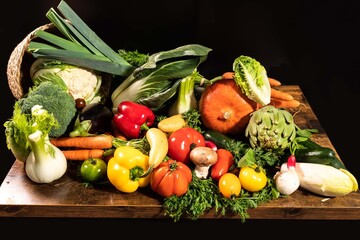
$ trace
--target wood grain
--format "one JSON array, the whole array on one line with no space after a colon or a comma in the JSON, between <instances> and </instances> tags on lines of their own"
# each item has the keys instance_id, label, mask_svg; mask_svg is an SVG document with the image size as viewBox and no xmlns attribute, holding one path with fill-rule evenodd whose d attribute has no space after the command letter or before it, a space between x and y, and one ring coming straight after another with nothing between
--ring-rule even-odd
<instances>
[{"instance_id":1,"label":"wood grain","mask_svg":"<svg viewBox=\"0 0 360 240\"><path fill-rule=\"evenodd\" d=\"M149 189L141 189L134 193L128 194L122 193L110 186L99 186L91 188L85 188L81 180L77 174L77 170L70 161L67 173L60 179L48 184L36 184L28 179L24 171L24 164L16 160L3 182L0 189L0 217L46 217L85 218L168 218L163 214L162 199ZM277 199L248 210L251 219L291 219L334 220L360 220L360 191L354 192L345 196L333 198L327 198L315 195L304 190L299 189L293 194L285 198ZM295 85L277 87L279 89L289 93L302 103L300 109L293 109L295 123L302 128L316 128L319 132L314 135L314 140L322 145L335 149L324 131L315 114L309 105L299 86ZM226 218L231 219L239 219L239 215L217 215L213 210L204 214L201 218L208 219Z\"/></svg>"}]
</instances>

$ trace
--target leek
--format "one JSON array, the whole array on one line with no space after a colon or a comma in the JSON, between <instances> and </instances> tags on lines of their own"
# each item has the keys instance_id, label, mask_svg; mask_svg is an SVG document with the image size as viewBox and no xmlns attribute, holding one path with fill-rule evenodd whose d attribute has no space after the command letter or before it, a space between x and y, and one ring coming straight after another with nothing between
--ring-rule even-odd
<instances>
[{"instance_id":1,"label":"leek","mask_svg":"<svg viewBox=\"0 0 360 240\"><path fill-rule=\"evenodd\" d=\"M27 50L36 58L46 58L61 61L65 63L74 65L116 75L127 77L134 71L135 67L130 64L98 37L95 32L91 30L69 6L65 1L61 1L58 6L58 8L65 18L61 17L52 7L46 14L48 18L67 39L57 36L57 35L40 30L35 33L35 36L48 42L48 44L31 41Z\"/></svg>"}]
</instances>

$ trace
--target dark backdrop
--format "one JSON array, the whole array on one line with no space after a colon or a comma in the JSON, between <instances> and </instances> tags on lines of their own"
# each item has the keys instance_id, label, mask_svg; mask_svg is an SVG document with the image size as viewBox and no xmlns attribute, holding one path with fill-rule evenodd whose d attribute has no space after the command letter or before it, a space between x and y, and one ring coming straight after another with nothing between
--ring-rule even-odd
<instances>
[{"instance_id":1,"label":"dark backdrop","mask_svg":"<svg viewBox=\"0 0 360 240\"><path fill-rule=\"evenodd\" d=\"M164 1L68 0L66 1L92 29L107 43L114 49L126 49L149 53L170 49L189 43L198 43L213 49L205 63L200 66L200 72L206 77L211 78L231 69L233 60L241 54L251 56L263 63L269 76L278 79L284 84L298 84L301 88L341 158L353 174L360 180L359 165L360 160L357 154L359 131L359 123L356 117L359 111L359 71L360 67L359 52L359 9L356 5L356 1L346 0L334 3L314 1L209 1L202 0ZM2 108L1 123L5 122L12 114L12 108L14 101L7 84L6 67L10 53L25 36L36 27L49 22L45 15L50 6L55 8L60 1L39 0L25 1L13 0L7 2L7 7L2 9L0 16L0 29L1 49L0 53L1 101ZM265 227L272 223L279 229L284 223L316 228L325 228L325 224L318 221L248 221L247 226ZM111 225L135 225L140 222L152 229L162 222L167 228L175 226L167 221L149 220L118 220L98 220L96 224ZM0 182L2 182L15 159L6 147L4 133L1 138ZM186 228L195 230L203 224L221 225L223 232L242 225L238 222L221 220L213 221L199 221L187 224ZM78 222L93 223L92 220L32 219L34 223L53 225L54 221L60 223L67 223L75 229ZM326 226L341 224L342 228L354 229L359 222L348 222L326 221ZM27 225L27 219L0 219L3 223Z\"/></svg>"}]
</instances>

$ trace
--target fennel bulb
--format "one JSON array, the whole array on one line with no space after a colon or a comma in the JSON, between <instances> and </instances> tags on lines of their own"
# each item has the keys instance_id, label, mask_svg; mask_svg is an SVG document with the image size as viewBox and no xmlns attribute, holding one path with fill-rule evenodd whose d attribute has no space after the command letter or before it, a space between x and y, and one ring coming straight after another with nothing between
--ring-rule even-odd
<instances>
[{"instance_id":1,"label":"fennel bulb","mask_svg":"<svg viewBox=\"0 0 360 240\"><path fill-rule=\"evenodd\" d=\"M61 150L52 144L51 143L48 137L43 134L39 129L33 133L29 135L28 139L31 146L32 150L26 160L25 165L25 170L28 177L33 181L37 183L49 183L53 181L58 179L64 175L67 169L67 160Z\"/></svg>"}]
</instances>

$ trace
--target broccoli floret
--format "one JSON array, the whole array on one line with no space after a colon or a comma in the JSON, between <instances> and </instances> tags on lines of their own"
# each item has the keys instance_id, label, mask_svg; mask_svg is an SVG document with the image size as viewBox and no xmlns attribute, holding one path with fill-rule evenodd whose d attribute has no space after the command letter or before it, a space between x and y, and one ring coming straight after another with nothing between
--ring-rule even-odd
<instances>
[{"instance_id":1,"label":"broccoli floret","mask_svg":"<svg viewBox=\"0 0 360 240\"><path fill-rule=\"evenodd\" d=\"M31 114L31 108L35 105L40 105L49 112L53 114L58 122L58 127L53 127L49 133L49 137L59 137L65 133L73 118L75 117L76 113L75 101L73 97L68 93L60 86L48 81L41 83L35 87L35 86L29 90L29 93L18 101L22 112L27 114Z\"/></svg>"}]
</instances>

